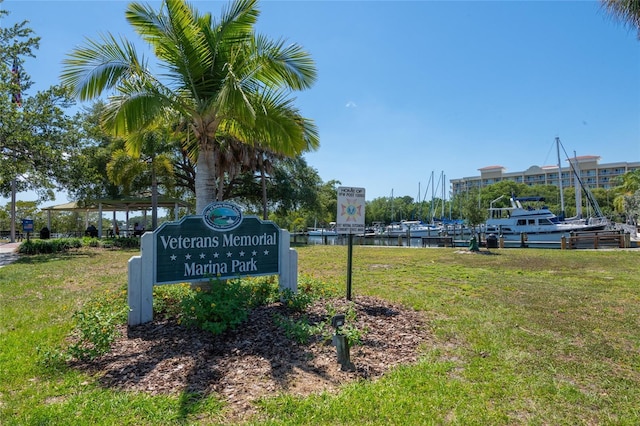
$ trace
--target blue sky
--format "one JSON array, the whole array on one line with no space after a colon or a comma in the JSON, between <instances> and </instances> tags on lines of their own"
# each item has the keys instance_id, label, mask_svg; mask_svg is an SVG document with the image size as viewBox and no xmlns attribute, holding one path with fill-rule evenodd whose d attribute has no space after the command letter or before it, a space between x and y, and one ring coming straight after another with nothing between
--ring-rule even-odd
<instances>
[{"instance_id":1,"label":"blue sky","mask_svg":"<svg viewBox=\"0 0 640 426\"><path fill-rule=\"evenodd\" d=\"M267 1L260 2L259 32L301 44L314 56L320 76L314 88L297 94L297 105L305 116L314 120L320 129L321 145L318 151L305 155L309 165L317 169L323 180L338 179L344 186L366 187L367 200L390 195L419 197L432 194L427 185L432 174L446 176L446 193L449 179L478 175L478 168L499 164L514 172L532 167L557 164L554 141L558 136L569 154L601 156L601 162L640 161L640 43L633 32L607 15L597 1ZM5 0L0 7L11 12L1 25L24 19L42 40L36 59L25 63L38 91L57 83L63 57L86 38L96 39L106 31L139 42L123 17L128 1L51 1ZM191 1L201 12L209 11L217 17L226 1ZM21 194L20 199L29 199L29 194ZM158 6L160 1L145 2ZM63 195L55 201L67 201Z\"/></svg>"}]
</instances>

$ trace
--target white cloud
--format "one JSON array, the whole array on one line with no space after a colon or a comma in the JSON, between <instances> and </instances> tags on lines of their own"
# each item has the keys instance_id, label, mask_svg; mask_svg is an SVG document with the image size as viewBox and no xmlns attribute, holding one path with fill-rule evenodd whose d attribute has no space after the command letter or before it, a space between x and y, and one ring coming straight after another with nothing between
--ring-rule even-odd
<instances>
[{"instance_id":1,"label":"white cloud","mask_svg":"<svg viewBox=\"0 0 640 426\"><path fill-rule=\"evenodd\" d=\"M356 108L357 106L355 102L353 101L348 101L345 106L347 108Z\"/></svg>"}]
</instances>

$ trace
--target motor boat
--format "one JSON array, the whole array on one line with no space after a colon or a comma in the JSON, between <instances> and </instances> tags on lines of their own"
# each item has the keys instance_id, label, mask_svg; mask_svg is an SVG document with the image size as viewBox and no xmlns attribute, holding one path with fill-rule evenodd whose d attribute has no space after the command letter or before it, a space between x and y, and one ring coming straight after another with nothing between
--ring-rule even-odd
<instances>
[{"instance_id":1,"label":"motor boat","mask_svg":"<svg viewBox=\"0 0 640 426\"><path fill-rule=\"evenodd\" d=\"M518 198L511 196L509 207L493 207L493 203L498 199L492 201L489 211L489 215L484 228L485 235L492 234L503 237L505 241L520 241L524 234L528 241L560 241L563 236L569 237L573 233L603 230L608 226L608 221L603 218L591 218L587 219L575 218L565 220L555 215L542 203L546 200L542 197L524 197Z\"/></svg>"}]
</instances>

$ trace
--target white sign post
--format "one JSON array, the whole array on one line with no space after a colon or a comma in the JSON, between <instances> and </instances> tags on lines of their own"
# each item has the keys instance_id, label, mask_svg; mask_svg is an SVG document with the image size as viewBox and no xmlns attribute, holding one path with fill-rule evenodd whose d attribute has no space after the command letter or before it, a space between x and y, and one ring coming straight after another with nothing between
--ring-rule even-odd
<instances>
[{"instance_id":1,"label":"white sign post","mask_svg":"<svg viewBox=\"0 0 640 426\"><path fill-rule=\"evenodd\" d=\"M365 189L353 187L338 187L337 192L337 214L336 229L339 234L348 234L347 284L347 300L351 300L353 237L354 234L364 234L365 230Z\"/></svg>"}]
</instances>

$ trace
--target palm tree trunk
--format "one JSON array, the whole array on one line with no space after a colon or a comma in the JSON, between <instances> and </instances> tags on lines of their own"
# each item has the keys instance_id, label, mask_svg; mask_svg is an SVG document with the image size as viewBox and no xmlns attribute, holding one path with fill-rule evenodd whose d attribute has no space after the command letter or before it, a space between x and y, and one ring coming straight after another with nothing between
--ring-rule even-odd
<instances>
[{"instance_id":1,"label":"palm tree trunk","mask_svg":"<svg viewBox=\"0 0 640 426\"><path fill-rule=\"evenodd\" d=\"M262 155L260 155L258 160L259 162L260 173L262 194L263 220L268 220L267 201L267 196L266 179L263 160Z\"/></svg>"},{"instance_id":2,"label":"palm tree trunk","mask_svg":"<svg viewBox=\"0 0 640 426\"><path fill-rule=\"evenodd\" d=\"M216 201L222 201L224 198L224 178L225 172L221 169L223 168L219 168L219 175L217 181L217 190Z\"/></svg>"},{"instance_id":3,"label":"palm tree trunk","mask_svg":"<svg viewBox=\"0 0 640 426\"><path fill-rule=\"evenodd\" d=\"M157 222L158 200L158 186L157 177L155 171L155 165L152 160L151 168L152 167L151 174L152 172L152 193L151 197L152 205L152 230L157 229Z\"/></svg>"},{"instance_id":4,"label":"palm tree trunk","mask_svg":"<svg viewBox=\"0 0 640 426\"><path fill-rule=\"evenodd\" d=\"M206 143L200 143L196 169L195 184L196 206L196 214L201 214L206 206L215 200L217 188L213 147L210 144Z\"/></svg>"}]
</instances>

